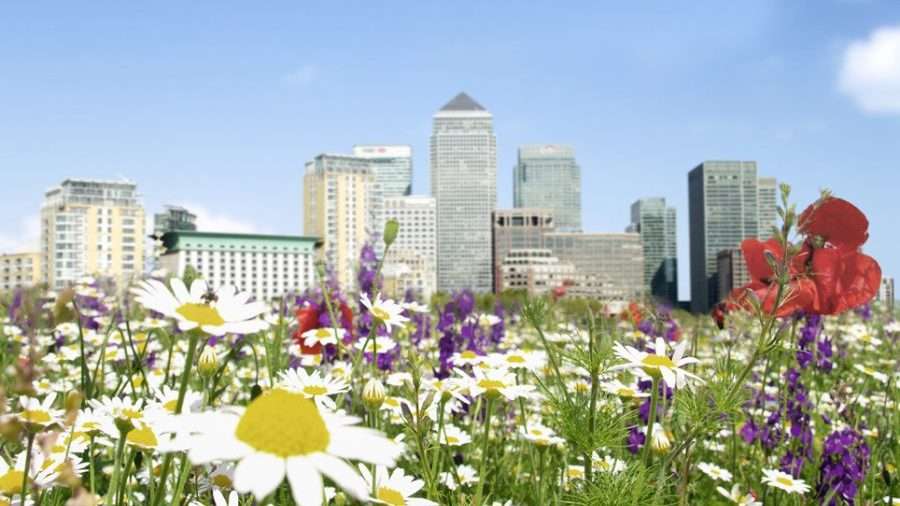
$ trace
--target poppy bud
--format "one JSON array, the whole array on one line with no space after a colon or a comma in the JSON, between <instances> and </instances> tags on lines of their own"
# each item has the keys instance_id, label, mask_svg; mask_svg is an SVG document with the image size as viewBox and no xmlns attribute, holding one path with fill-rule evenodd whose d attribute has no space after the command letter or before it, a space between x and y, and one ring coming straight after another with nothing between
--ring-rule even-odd
<instances>
[{"instance_id":1,"label":"poppy bud","mask_svg":"<svg viewBox=\"0 0 900 506\"><path fill-rule=\"evenodd\" d=\"M390 246L395 240L398 235L399 231L399 223L396 219L390 218L385 224L383 238L386 248Z\"/></svg>"}]
</instances>

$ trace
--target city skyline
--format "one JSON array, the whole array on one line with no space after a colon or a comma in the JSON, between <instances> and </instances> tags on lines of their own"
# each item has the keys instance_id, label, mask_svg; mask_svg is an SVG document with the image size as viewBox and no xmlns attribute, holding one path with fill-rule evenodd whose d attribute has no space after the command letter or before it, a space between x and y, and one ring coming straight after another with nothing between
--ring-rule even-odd
<instances>
[{"instance_id":1,"label":"city skyline","mask_svg":"<svg viewBox=\"0 0 900 506\"><path fill-rule=\"evenodd\" d=\"M395 44L412 31L401 24L393 38L369 48L338 35L322 50L313 50L288 36L284 52L269 51L275 41L254 39L253 30L265 27L282 36L289 31L276 18L297 19L298 9L285 7L245 18L248 29L234 34L235 43L212 55L206 48L227 39L205 31L191 39L186 35L189 24L161 27L152 16L119 27L107 21L125 18L125 10L62 9L40 22L33 16L39 8L4 6L5 18L23 21L9 27L10 43L1 49L5 68L0 103L7 115L0 127L0 158L7 181L0 193L0 210L8 219L0 228L0 250L8 251L35 236L37 211L43 191L69 176L107 179L125 175L139 184L148 214L171 202L196 211L201 228L295 234L301 230L296 189L304 162L320 152L343 152L354 143L408 143L414 152L414 194L424 194L429 184L427 137L431 111L462 88L479 99L496 115L498 208L511 207L511 170L518 145L561 141L577 149L585 196L583 227L585 231L616 231L628 223L628 204L639 197L664 196L678 211L680 297L688 298L687 170L706 159L756 159L761 172L792 184L798 207L806 206L824 186L857 203L870 218L872 238L865 250L881 261L886 276L896 276L900 251L892 236L894 188L898 186L896 108L865 97L853 75L854 54L876 46L876 33L897 25L900 15L883 3L858 4L828 2L816 7L815 30L795 30L811 24L808 8L761 3L733 6L728 13L695 5L674 13L664 9L635 12L589 10L564 18L538 7L495 24L508 11L489 5L481 18L448 37L449 28L430 22L436 32L412 49ZM407 72L378 74L386 46L425 72L411 81ZM565 35L536 50L525 34L541 22ZM124 41L122 49L75 42L83 29ZM597 48L598 69L575 65L575 46ZM433 20L440 14L428 6L412 6L408 15ZM173 43L170 48L148 44L151 25ZM508 41L508 45L485 45L480 30ZM640 40L625 49L615 39L630 31ZM305 18L327 20L330 13L313 8L303 12ZM532 69L524 63L543 56L550 69ZM759 75L741 82L729 78L737 71ZM353 20L336 35L360 29ZM225 25L234 21L203 10ZM724 16L733 22L714 22L712 13ZM201 12L188 10L183 19L197 18ZM50 86L63 77L70 86ZM545 81L548 70L555 72L554 81ZM342 63L361 61L351 69Z\"/></svg>"}]
</instances>

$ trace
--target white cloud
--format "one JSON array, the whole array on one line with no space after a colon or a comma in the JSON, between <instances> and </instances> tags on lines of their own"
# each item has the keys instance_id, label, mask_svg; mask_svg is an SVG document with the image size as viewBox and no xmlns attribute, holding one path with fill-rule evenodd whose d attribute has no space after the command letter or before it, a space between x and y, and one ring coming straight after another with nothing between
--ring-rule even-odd
<instances>
[{"instance_id":1,"label":"white cloud","mask_svg":"<svg viewBox=\"0 0 900 506\"><path fill-rule=\"evenodd\" d=\"M310 84L318 78L319 74L318 68L313 65L305 65L285 76L281 79L287 84L298 86L304 86Z\"/></svg>"},{"instance_id":2,"label":"white cloud","mask_svg":"<svg viewBox=\"0 0 900 506\"><path fill-rule=\"evenodd\" d=\"M253 223L225 214L214 211L202 206L187 203L181 205L188 210L197 216L197 227L199 231L214 232L243 233L259 233L259 229Z\"/></svg>"},{"instance_id":3,"label":"white cloud","mask_svg":"<svg viewBox=\"0 0 900 506\"><path fill-rule=\"evenodd\" d=\"M17 230L10 234L0 234L0 253L7 253L33 251L39 251L40 231L40 214L33 214L22 218L18 224Z\"/></svg>"},{"instance_id":4,"label":"white cloud","mask_svg":"<svg viewBox=\"0 0 900 506\"><path fill-rule=\"evenodd\" d=\"M900 26L880 28L871 33L867 39L854 41L845 50L839 78L839 89L854 99L863 110L873 113L887 113L900 114Z\"/></svg>"}]
</instances>

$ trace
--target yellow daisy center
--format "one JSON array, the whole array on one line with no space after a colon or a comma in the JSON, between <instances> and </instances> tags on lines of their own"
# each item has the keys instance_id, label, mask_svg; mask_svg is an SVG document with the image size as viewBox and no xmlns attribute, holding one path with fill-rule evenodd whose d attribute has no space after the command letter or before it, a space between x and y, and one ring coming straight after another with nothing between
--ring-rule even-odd
<instances>
[{"instance_id":1,"label":"yellow daisy center","mask_svg":"<svg viewBox=\"0 0 900 506\"><path fill-rule=\"evenodd\" d=\"M459 443L459 439L457 437L451 436L447 436L446 439L449 444L454 444Z\"/></svg>"},{"instance_id":2,"label":"yellow daisy center","mask_svg":"<svg viewBox=\"0 0 900 506\"><path fill-rule=\"evenodd\" d=\"M232 484L232 481L227 474L218 474L211 477L211 483L216 486L222 488L231 488Z\"/></svg>"},{"instance_id":3,"label":"yellow daisy center","mask_svg":"<svg viewBox=\"0 0 900 506\"><path fill-rule=\"evenodd\" d=\"M15 495L21 492L24 475L23 471L15 470L11 470L0 477L0 493L9 496Z\"/></svg>"},{"instance_id":4,"label":"yellow daisy center","mask_svg":"<svg viewBox=\"0 0 900 506\"><path fill-rule=\"evenodd\" d=\"M377 499L392 506L405 506L405 499L401 493L393 489L384 486L378 487Z\"/></svg>"},{"instance_id":5,"label":"yellow daisy center","mask_svg":"<svg viewBox=\"0 0 900 506\"><path fill-rule=\"evenodd\" d=\"M375 306L371 310L372 315L378 320L382 321L386 321L390 320L390 314L385 310L380 307Z\"/></svg>"},{"instance_id":6,"label":"yellow daisy center","mask_svg":"<svg viewBox=\"0 0 900 506\"><path fill-rule=\"evenodd\" d=\"M670 368L675 368L675 365L670 358L666 356L662 356L654 354L649 354L641 361L642 365L646 368L648 367L655 368L665 367Z\"/></svg>"},{"instance_id":7,"label":"yellow daisy center","mask_svg":"<svg viewBox=\"0 0 900 506\"><path fill-rule=\"evenodd\" d=\"M790 479L782 476L780 476L775 480L779 483L785 486L789 487L793 486L793 480Z\"/></svg>"},{"instance_id":8,"label":"yellow daisy center","mask_svg":"<svg viewBox=\"0 0 900 506\"><path fill-rule=\"evenodd\" d=\"M330 337L331 333L327 329L323 328L318 328L315 332L314 336L319 339L325 339L329 337Z\"/></svg>"},{"instance_id":9,"label":"yellow daisy center","mask_svg":"<svg viewBox=\"0 0 900 506\"><path fill-rule=\"evenodd\" d=\"M274 389L258 397L248 405L237 426L236 437L256 450L276 455L284 458L321 452L327 448L330 441L330 435L323 419L314 403L302 394L289 392L281 389Z\"/></svg>"},{"instance_id":10,"label":"yellow daisy center","mask_svg":"<svg viewBox=\"0 0 900 506\"><path fill-rule=\"evenodd\" d=\"M163 408L167 410L168 412L173 413L175 412L177 405L177 399L173 399L168 401L163 404Z\"/></svg>"},{"instance_id":11,"label":"yellow daisy center","mask_svg":"<svg viewBox=\"0 0 900 506\"><path fill-rule=\"evenodd\" d=\"M304 386L303 391L304 393L310 396L317 396L326 394L328 392L327 388L317 385Z\"/></svg>"},{"instance_id":12,"label":"yellow daisy center","mask_svg":"<svg viewBox=\"0 0 900 506\"><path fill-rule=\"evenodd\" d=\"M44 424L49 423L51 419L50 414L43 410L27 410L23 410L20 416L25 422L39 424Z\"/></svg>"},{"instance_id":13,"label":"yellow daisy center","mask_svg":"<svg viewBox=\"0 0 900 506\"><path fill-rule=\"evenodd\" d=\"M157 438L152 430L148 427L141 427L129 431L126 437L126 441L131 444L144 448L154 448L157 446L158 442Z\"/></svg>"},{"instance_id":14,"label":"yellow daisy center","mask_svg":"<svg viewBox=\"0 0 900 506\"><path fill-rule=\"evenodd\" d=\"M384 403L389 406L394 407L396 407L400 405L399 401L395 398L391 397L388 397L384 399Z\"/></svg>"},{"instance_id":15,"label":"yellow daisy center","mask_svg":"<svg viewBox=\"0 0 900 506\"><path fill-rule=\"evenodd\" d=\"M122 408L119 413L118 418L131 419L140 419L143 415L141 411L133 408Z\"/></svg>"},{"instance_id":16,"label":"yellow daisy center","mask_svg":"<svg viewBox=\"0 0 900 506\"><path fill-rule=\"evenodd\" d=\"M624 388L619 388L617 391L617 395L621 396L622 397L631 397L635 396L635 392L631 388L623 387Z\"/></svg>"},{"instance_id":17,"label":"yellow daisy center","mask_svg":"<svg viewBox=\"0 0 900 506\"><path fill-rule=\"evenodd\" d=\"M465 359L474 359L478 356L474 351L470 350L466 350L460 354L461 357Z\"/></svg>"},{"instance_id":18,"label":"yellow daisy center","mask_svg":"<svg viewBox=\"0 0 900 506\"><path fill-rule=\"evenodd\" d=\"M506 386L502 381L496 380L487 379L483 379L478 382L478 386L486 390L498 390Z\"/></svg>"},{"instance_id":19,"label":"yellow daisy center","mask_svg":"<svg viewBox=\"0 0 900 506\"><path fill-rule=\"evenodd\" d=\"M218 326L224 324L225 320L222 318L217 309L205 304L192 303L188 303L182 305L176 309L177 313L186 319L199 325L205 325Z\"/></svg>"},{"instance_id":20,"label":"yellow daisy center","mask_svg":"<svg viewBox=\"0 0 900 506\"><path fill-rule=\"evenodd\" d=\"M508 356L507 357L507 362L512 363L523 363L526 361L525 360L522 356L518 355L510 355Z\"/></svg>"}]
</instances>

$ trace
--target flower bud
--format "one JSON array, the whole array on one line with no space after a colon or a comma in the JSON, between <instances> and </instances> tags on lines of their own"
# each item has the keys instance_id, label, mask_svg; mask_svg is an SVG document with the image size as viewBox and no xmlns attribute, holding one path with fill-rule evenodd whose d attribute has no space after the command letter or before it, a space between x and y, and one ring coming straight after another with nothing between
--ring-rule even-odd
<instances>
[{"instance_id":1,"label":"flower bud","mask_svg":"<svg viewBox=\"0 0 900 506\"><path fill-rule=\"evenodd\" d=\"M398 235L399 231L399 222L395 219L388 219L385 225L383 234L383 238L386 248L390 246L395 240Z\"/></svg>"},{"instance_id":2,"label":"flower bud","mask_svg":"<svg viewBox=\"0 0 900 506\"><path fill-rule=\"evenodd\" d=\"M216 371L218 367L218 358L214 350L211 346L206 346L201 353L199 358L197 367L201 375L208 377L212 376Z\"/></svg>"},{"instance_id":3,"label":"flower bud","mask_svg":"<svg viewBox=\"0 0 900 506\"><path fill-rule=\"evenodd\" d=\"M384 386L380 380L373 378L368 381L365 385L362 392L362 397L367 406L371 409L374 410L379 408L385 400L386 394Z\"/></svg>"}]
</instances>

